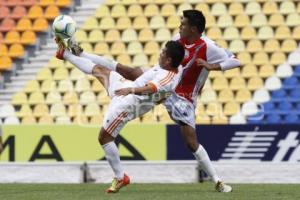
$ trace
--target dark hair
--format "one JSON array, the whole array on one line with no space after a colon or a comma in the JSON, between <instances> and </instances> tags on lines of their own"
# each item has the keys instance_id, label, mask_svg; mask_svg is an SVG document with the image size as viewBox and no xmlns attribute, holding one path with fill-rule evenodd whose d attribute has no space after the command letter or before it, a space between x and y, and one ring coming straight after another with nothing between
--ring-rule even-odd
<instances>
[{"instance_id":1,"label":"dark hair","mask_svg":"<svg viewBox=\"0 0 300 200\"><path fill-rule=\"evenodd\" d=\"M206 20L202 12L197 10L184 10L183 13L184 18L187 18L188 20L188 24L191 26L196 26L200 34L201 33L204 31L206 23Z\"/></svg>"},{"instance_id":2,"label":"dark hair","mask_svg":"<svg viewBox=\"0 0 300 200\"><path fill-rule=\"evenodd\" d=\"M180 64L182 61L184 57L185 51L183 47L179 42L175 41L168 41L165 46L166 46L166 55L171 58L172 62L172 66L173 68L177 68Z\"/></svg>"}]
</instances>

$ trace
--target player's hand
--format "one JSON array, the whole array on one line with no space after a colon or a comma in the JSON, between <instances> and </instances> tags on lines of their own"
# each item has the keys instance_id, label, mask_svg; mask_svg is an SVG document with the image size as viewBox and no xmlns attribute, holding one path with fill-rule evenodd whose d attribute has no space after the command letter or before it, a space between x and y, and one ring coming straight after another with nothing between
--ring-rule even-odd
<instances>
[{"instance_id":1,"label":"player's hand","mask_svg":"<svg viewBox=\"0 0 300 200\"><path fill-rule=\"evenodd\" d=\"M210 64L205 61L206 60L201 59L197 59L196 62L197 62L197 66L206 68L208 71L215 70L221 70L221 68L219 64Z\"/></svg>"},{"instance_id":2,"label":"player's hand","mask_svg":"<svg viewBox=\"0 0 300 200\"><path fill-rule=\"evenodd\" d=\"M125 96L131 93L132 93L132 88L121 88L123 89L116 90L115 93L117 96L121 96L124 95Z\"/></svg>"}]
</instances>

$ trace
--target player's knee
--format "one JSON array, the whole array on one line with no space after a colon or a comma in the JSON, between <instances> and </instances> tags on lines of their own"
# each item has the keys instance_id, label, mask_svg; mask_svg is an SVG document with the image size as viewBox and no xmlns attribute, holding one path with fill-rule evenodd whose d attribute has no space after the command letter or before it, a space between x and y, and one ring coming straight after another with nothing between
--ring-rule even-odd
<instances>
[{"instance_id":1,"label":"player's knee","mask_svg":"<svg viewBox=\"0 0 300 200\"><path fill-rule=\"evenodd\" d=\"M99 140L100 145L103 145L114 140L114 138L105 131L106 130L102 128L100 131L98 138L98 142Z\"/></svg>"},{"instance_id":2,"label":"player's knee","mask_svg":"<svg viewBox=\"0 0 300 200\"><path fill-rule=\"evenodd\" d=\"M187 146L191 152L196 152L199 146L199 143L196 141L192 140L188 140L187 142Z\"/></svg>"},{"instance_id":3,"label":"player's knee","mask_svg":"<svg viewBox=\"0 0 300 200\"><path fill-rule=\"evenodd\" d=\"M96 65L93 69L92 74L97 77L104 76L108 76L111 70L108 69L99 65Z\"/></svg>"}]
</instances>

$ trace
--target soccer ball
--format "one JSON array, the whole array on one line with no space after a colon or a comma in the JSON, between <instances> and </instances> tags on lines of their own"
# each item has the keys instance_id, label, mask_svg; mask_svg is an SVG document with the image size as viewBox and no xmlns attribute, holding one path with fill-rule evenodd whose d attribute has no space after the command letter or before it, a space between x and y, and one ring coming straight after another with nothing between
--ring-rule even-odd
<instances>
[{"instance_id":1,"label":"soccer ball","mask_svg":"<svg viewBox=\"0 0 300 200\"><path fill-rule=\"evenodd\" d=\"M75 34L76 30L76 22L70 16L66 15L60 15L55 18L53 23L52 26L54 34L62 39L67 39L71 37Z\"/></svg>"}]
</instances>

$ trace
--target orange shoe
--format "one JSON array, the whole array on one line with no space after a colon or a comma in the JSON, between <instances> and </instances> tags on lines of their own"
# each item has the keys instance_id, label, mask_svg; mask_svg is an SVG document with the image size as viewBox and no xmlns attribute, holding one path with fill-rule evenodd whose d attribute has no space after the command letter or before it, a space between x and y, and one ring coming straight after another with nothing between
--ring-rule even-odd
<instances>
[{"instance_id":1,"label":"orange shoe","mask_svg":"<svg viewBox=\"0 0 300 200\"><path fill-rule=\"evenodd\" d=\"M129 175L128 177L125 173L123 179L119 180L115 178L113 179L112 184L106 191L108 193L115 193L119 192L120 189L125 186L129 184L130 184L130 180Z\"/></svg>"}]
</instances>

